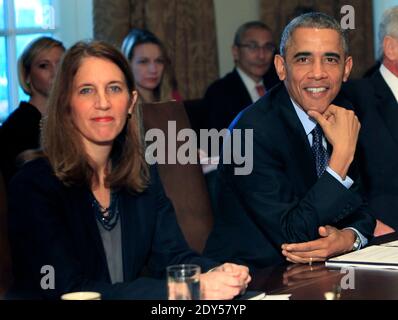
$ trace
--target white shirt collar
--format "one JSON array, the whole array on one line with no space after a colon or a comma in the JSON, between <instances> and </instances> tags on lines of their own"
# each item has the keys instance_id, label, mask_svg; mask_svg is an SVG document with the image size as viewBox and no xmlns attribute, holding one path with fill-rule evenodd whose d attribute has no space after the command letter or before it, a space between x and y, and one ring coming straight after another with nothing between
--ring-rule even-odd
<instances>
[{"instance_id":1,"label":"white shirt collar","mask_svg":"<svg viewBox=\"0 0 398 320\"><path fill-rule=\"evenodd\" d=\"M263 85L263 80L257 83L251 78L241 69L238 67L236 67L236 69L244 84L250 96L253 103L257 101L260 97L256 89L256 86L259 84Z\"/></svg>"},{"instance_id":2,"label":"white shirt collar","mask_svg":"<svg viewBox=\"0 0 398 320\"><path fill-rule=\"evenodd\" d=\"M293 105L298 117L300 121L303 126L307 136L310 134L315 127L317 123L311 118L310 117L302 108L297 105L293 99L291 99L291 101Z\"/></svg>"},{"instance_id":3,"label":"white shirt collar","mask_svg":"<svg viewBox=\"0 0 398 320\"><path fill-rule=\"evenodd\" d=\"M398 77L396 76L382 64L380 67L380 72L382 76L386 82L388 86L393 93L397 101L398 101Z\"/></svg>"}]
</instances>

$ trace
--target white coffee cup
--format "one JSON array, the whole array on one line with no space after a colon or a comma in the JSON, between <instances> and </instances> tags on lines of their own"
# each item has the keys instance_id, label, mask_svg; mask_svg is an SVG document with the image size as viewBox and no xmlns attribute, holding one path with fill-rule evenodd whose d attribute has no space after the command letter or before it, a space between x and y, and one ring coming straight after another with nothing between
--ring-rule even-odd
<instances>
[{"instance_id":1,"label":"white coffee cup","mask_svg":"<svg viewBox=\"0 0 398 320\"><path fill-rule=\"evenodd\" d=\"M65 294L61 296L61 300L101 300L101 294L97 292L92 292L86 291L88 292L73 292Z\"/></svg>"}]
</instances>

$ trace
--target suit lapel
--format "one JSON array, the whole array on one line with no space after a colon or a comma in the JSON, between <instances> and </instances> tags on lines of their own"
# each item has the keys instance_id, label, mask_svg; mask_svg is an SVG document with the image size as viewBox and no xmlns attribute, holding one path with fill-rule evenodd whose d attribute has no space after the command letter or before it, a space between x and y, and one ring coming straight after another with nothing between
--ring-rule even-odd
<instances>
[{"instance_id":1,"label":"suit lapel","mask_svg":"<svg viewBox=\"0 0 398 320\"><path fill-rule=\"evenodd\" d=\"M283 84L283 89L279 92L279 96L277 97L276 102L280 107L280 112L284 127L283 128L288 136L292 153L292 157L297 165L307 189L311 187L317 180L315 164L311 148L306 134L302 124L299 119L293 105Z\"/></svg>"},{"instance_id":2,"label":"suit lapel","mask_svg":"<svg viewBox=\"0 0 398 320\"><path fill-rule=\"evenodd\" d=\"M391 134L395 142L398 144L398 127L397 123L398 117L398 105L394 96L387 84L382 77L381 73L379 71L374 74L370 80L373 85L375 89L376 102L376 106L387 128Z\"/></svg>"},{"instance_id":3,"label":"suit lapel","mask_svg":"<svg viewBox=\"0 0 398 320\"><path fill-rule=\"evenodd\" d=\"M137 201L131 201L132 195L129 194L124 190L121 195L120 212L121 223L122 241L123 267L124 281L131 281L133 276L137 272L136 268L138 267L134 263L137 252L136 243L140 239L137 239L137 235L139 235L139 219L134 219L137 213Z\"/></svg>"},{"instance_id":4,"label":"suit lapel","mask_svg":"<svg viewBox=\"0 0 398 320\"><path fill-rule=\"evenodd\" d=\"M101 258L101 260L107 271L108 277L109 274L105 252L100 234L98 229L96 217L91 204L89 200L89 191L85 188L82 187L78 188L74 188L73 192L75 193L71 199L77 199L76 203L76 207L81 215L87 232L93 241L95 248L98 252Z\"/></svg>"}]
</instances>

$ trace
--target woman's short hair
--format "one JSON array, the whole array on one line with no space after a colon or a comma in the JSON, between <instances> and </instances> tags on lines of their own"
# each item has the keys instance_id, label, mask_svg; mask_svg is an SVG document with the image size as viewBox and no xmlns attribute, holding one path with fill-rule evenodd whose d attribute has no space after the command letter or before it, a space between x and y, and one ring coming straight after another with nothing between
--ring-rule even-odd
<instances>
[{"instance_id":1,"label":"woman's short hair","mask_svg":"<svg viewBox=\"0 0 398 320\"><path fill-rule=\"evenodd\" d=\"M123 41L121 49L126 58L131 62L134 55L134 50L138 45L147 44L152 44L157 45L160 49L163 58L165 62L165 65L163 75L161 81L159 85L155 90L154 94L157 101L169 100L171 99L172 91L176 85L173 71L171 63L165 47L161 41L151 32L149 30L136 28L130 31Z\"/></svg>"},{"instance_id":2,"label":"woman's short hair","mask_svg":"<svg viewBox=\"0 0 398 320\"><path fill-rule=\"evenodd\" d=\"M30 73L32 64L35 58L45 50L49 50L53 48L58 47L65 51L65 48L62 42L53 38L44 36L46 37L40 37L30 42L25 48L18 60L18 76L20 85L25 94L30 96L32 93L30 86L27 82L27 79Z\"/></svg>"},{"instance_id":3,"label":"woman's short hair","mask_svg":"<svg viewBox=\"0 0 398 320\"><path fill-rule=\"evenodd\" d=\"M65 54L56 76L48 102L48 115L44 123L42 134L42 146L44 154L48 159L57 177L66 185L75 184L83 184L90 185L94 182L98 182L98 178L88 156L84 150L82 140L72 121L70 104L72 95L74 78L84 59L90 57L94 57L107 60L117 65L124 75L130 98L135 87L133 78L129 64L121 52L111 45L101 41L85 42L81 41L72 46ZM144 190L148 181L148 168L145 162L139 121L134 115L130 119L126 118L125 126L114 142L111 153L112 169L106 178L105 185L111 188L127 187L130 191L139 192Z\"/></svg>"}]
</instances>

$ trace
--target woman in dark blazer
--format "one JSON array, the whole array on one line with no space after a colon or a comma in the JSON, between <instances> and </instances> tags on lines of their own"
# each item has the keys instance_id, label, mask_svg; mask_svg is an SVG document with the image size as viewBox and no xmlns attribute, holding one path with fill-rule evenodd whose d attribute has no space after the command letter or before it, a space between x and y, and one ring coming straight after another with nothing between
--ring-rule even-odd
<instances>
[{"instance_id":1,"label":"woman in dark blazer","mask_svg":"<svg viewBox=\"0 0 398 320\"><path fill-rule=\"evenodd\" d=\"M0 164L0 169L3 173L6 187L18 168L18 156L26 150L39 148L40 132L40 125L41 119L46 115L46 111L47 102L53 80L60 60L65 51L64 45L58 40L48 37L40 37L30 42L21 55L18 60L18 77L21 88L25 94L29 96L29 101L21 101L18 107L9 116L5 121L0 128L0 147L1 151Z\"/></svg>"},{"instance_id":2,"label":"woman in dark blazer","mask_svg":"<svg viewBox=\"0 0 398 320\"><path fill-rule=\"evenodd\" d=\"M166 298L165 268L169 265L187 263L199 264L202 268L201 281L202 297L214 299L230 299L246 288L250 278L247 267L231 264L222 265L202 257L189 249L177 224L173 207L164 192L155 167L148 167L144 160L138 123L134 113L137 97L129 65L118 50L102 42L79 43L68 50L60 67L49 102L48 117L44 125L42 140L42 151L38 158L26 164L11 182L9 203L10 213L9 227L16 291L27 293L46 298L58 298L66 292L81 291L98 291L104 299L123 299ZM141 277L144 271L153 277Z\"/></svg>"}]
</instances>

